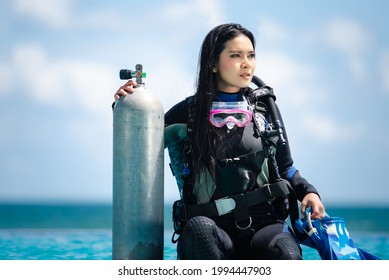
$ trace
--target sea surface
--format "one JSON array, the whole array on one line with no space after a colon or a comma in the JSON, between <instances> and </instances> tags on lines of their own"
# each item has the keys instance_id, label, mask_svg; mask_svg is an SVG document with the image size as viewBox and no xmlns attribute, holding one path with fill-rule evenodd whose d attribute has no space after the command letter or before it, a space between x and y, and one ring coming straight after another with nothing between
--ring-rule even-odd
<instances>
[{"instance_id":1,"label":"sea surface","mask_svg":"<svg viewBox=\"0 0 389 280\"><path fill-rule=\"evenodd\" d=\"M0 260L107 260L112 259L112 205L76 205L72 204L64 205L52 205L0 204ZM327 206L327 213L332 216L343 217L350 235L356 246L365 250L385 260L389 260L389 211L389 207L366 207L362 208L356 207L350 207L344 208ZM172 232L171 217L171 205L165 205L164 259L176 260L176 246L171 241ZM320 257L316 250L302 245L304 259L319 261Z\"/></svg>"}]
</instances>

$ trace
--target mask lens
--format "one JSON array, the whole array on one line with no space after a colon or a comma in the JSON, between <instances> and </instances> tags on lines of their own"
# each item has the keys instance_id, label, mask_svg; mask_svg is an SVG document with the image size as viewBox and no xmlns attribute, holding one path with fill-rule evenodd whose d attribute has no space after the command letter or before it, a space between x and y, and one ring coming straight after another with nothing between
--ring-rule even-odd
<instances>
[{"instance_id":1,"label":"mask lens","mask_svg":"<svg viewBox=\"0 0 389 280\"><path fill-rule=\"evenodd\" d=\"M252 118L252 113L248 108L248 104L244 100L240 102L213 102L210 114L209 120L213 125L217 127L221 127L227 124L229 129L236 125L242 127L246 125L250 122Z\"/></svg>"}]
</instances>

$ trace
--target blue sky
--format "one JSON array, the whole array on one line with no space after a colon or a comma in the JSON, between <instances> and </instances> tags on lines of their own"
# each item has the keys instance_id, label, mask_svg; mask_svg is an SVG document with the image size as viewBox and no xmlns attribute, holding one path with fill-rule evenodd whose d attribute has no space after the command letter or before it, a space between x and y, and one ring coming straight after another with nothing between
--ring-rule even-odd
<instances>
[{"instance_id":1,"label":"blue sky","mask_svg":"<svg viewBox=\"0 0 389 280\"><path fill-rule=\"evenodd\" d=\"M199 48L206 33L217 24L237 21L252 31L257 39L257 75L274 88L284 119L296 166L307 179L318 188L326 204L349 204L389 205L389 190L387 180L389 152L389 70L388 1L228 1L216 0L166 1L15 0L0 2L0 202L112 202L112 112L110 107L114 92L122 83L117 76L120 68L133 68L135 64L142 63L147 74L147 86L161 101L166 110L193 92ZM176 185L167 165L168 157L165 153L165 199L172 202L178 195Z\"/></svg>"}]
</instances>

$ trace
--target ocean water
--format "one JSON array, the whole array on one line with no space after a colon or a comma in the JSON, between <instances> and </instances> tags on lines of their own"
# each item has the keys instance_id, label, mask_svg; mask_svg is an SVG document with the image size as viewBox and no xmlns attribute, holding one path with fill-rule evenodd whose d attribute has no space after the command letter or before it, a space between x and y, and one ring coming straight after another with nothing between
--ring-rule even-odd
<instances>
[{"instance_id":1,"label":"ocean water","mask_svg":"<svg viewBox=\"0 0 389 280\"><path fill-rule=\"evenodd\" d=\"M111 229L112 219L112 210L110 205L4 205L0 206L0 260L107 260L112 259L112 233ZM389 208L327 208L327 212L332 216L339 216L345 218L347 228L356 246L376 255L385 260L389 260L389 222L386 218L389 214ZM171 241L172 232L170 215L171 211L170 204L165 209L164 259L176 260L176 246ZM319 260L320 256L315 250L302 245L304 259L313 260Z\"/></svg>"}]
</instances>

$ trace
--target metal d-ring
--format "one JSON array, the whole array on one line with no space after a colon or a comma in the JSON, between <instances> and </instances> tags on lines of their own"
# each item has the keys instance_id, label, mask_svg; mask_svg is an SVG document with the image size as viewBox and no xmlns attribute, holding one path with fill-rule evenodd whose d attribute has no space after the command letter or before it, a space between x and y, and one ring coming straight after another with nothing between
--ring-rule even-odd
<instances>
[{"instance_id":1,"label":"metal d-ring","mask_svg":"<svg viewBox=\"0 0 389 280\"><path fill-rule=\"evenodd\" d=\"M252 224L252 219L250 215L249 218L249 224L245 227L240 227L237 222L236 220L235 223L235 224L237 228L241 230L245 230L250 228Z\"/></svg>"}]
</instances>

